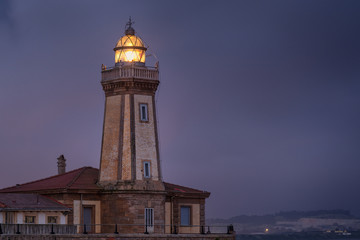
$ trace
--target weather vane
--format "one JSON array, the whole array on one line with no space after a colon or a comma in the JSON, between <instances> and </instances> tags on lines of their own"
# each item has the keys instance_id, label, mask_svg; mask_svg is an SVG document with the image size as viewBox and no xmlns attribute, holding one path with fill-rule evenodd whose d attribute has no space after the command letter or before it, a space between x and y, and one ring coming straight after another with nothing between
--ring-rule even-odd
<instances>
[{"instance_id":1,"label":"weather vane","mask_svg":"<svg viewBox=\"0 0 360 240\"><path fill-rule=\"evenodd\" d=\"M125 28L128 29L132 28L132 24L136 23L135 22L131 20L131 16L130 15L129 20L126 24Z\"/></svg>"},{"instance_id":2,"label":"weather vane","mask_svg":"<svg viewBox=\"0 0 360 240\"><path fill-rule=\"evenodd\" d=\"M131 20L131 16L130 15L129 20L126 24L125 29L125 34L128 35L135 35L135 31L132 27L132 24L136 23L135 22Z\"/></svg>"}]
</instances>

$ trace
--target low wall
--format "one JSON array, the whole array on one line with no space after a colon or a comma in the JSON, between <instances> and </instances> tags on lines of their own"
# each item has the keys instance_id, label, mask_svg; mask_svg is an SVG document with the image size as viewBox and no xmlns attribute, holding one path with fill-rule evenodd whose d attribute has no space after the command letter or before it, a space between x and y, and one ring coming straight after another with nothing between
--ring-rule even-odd
<instances>
[{"instance_id":1,"label":"low wall","mask_svg":"<svg viewBox=\"0 0 360 240\"><path fill-rule=\"evenodd\" d=\"M207 234L205 235L199 234L151 234L147 235L143 234L75 234L63 235L59 234L49 235L30 235L2 234L0 236L0 240L67 240L71 239L82 240L168 240L166 239L173 240L179 239L186 240L235 240L236 235L232 234Z\"/></svg>"}]
</instances>

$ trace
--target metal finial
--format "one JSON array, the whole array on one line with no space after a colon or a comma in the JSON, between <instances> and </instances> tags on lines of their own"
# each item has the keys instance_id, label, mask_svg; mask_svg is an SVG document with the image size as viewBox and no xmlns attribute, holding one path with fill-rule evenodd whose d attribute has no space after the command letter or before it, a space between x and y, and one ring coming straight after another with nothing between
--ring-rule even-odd
<instances>
[{"instance_id":1,"label":"metal finial","mask_svg":"<svg viewBox=\"0 0 360 240\"><path fill-rule=\"evenodd\" d=\"M129 20L126 25L126 28L130 28L133 26L131 25L135 23L135 22L131 20L131 16L130 15Z\"/></svg>"},{"instance_id":2,"label":"metal finial","mask_svg":"<svg viewBox=\"0 0 360 240\"><path fill-rule=\"evenodd\" d=\"M128 35L135 35L135 31L132 27L132 24L136 23L135 22L131 20L131 16L130 15L129 20L126 24L125 29L125 34Z\"/></svg>"}]
</instances>

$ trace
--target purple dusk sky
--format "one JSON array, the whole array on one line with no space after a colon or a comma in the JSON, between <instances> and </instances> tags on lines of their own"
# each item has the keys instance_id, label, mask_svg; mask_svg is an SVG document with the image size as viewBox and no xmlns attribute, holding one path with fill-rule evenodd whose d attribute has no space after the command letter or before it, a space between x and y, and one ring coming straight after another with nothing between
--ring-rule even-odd
<instances>
[{"instance_id":1,"label":"purple dusk sky","mask_svg":"<svg viewBox=\"0 0 360 240\"><path fill-rule=\"evenodd\" d=\"M360 216L360 1L305 0L283 1L93 1L15 1L1 0L0 5L0 159L0 187L7 187L57 174L56 159L62 153L67 159L67 170L88 166L99 167L105 94L100 85L100 64L114 65L114 45L124 32L125 23L132 15L135 30L149 47L148 54L154 54L160 62L160 85L156 99L159 123L161 159L164 181L210 191L212 195L207 202L207 217L229 217L242 214L259 214L290 210L347 209Z\"/></svg>"}]
</instances>

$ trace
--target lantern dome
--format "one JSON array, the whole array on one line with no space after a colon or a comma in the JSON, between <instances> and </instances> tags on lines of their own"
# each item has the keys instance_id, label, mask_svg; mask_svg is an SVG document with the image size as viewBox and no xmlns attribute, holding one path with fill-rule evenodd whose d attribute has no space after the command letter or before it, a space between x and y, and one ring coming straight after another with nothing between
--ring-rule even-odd
<instances>
[{"instance_id":1,"label":"lantern dome","mask_svg":"<svg viewBox=\"0 0 360 240\"><path fill-rule=\"evenodd\" d=\"M147 49L144 44L140 37L139 37L135 35L135 31L132 27L133 21L132 23L130 18L129 21L126 25L125 35L119 39L114 49L115 53L115 63L116 65L122 63L136 63L145 64L145 53Z\"/></svg>"}]
</instances>

